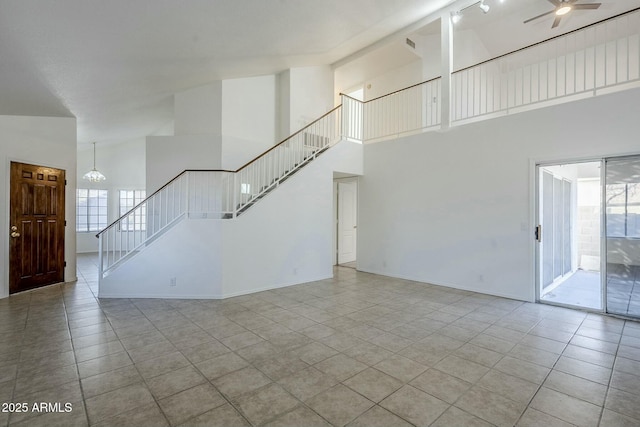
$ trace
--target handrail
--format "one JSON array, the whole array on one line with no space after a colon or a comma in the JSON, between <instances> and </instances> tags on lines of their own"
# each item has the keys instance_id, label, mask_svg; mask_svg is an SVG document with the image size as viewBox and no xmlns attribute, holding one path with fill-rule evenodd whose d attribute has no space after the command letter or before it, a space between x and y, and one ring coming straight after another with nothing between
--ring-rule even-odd
<instances>
[{"instance_id":1,"label":"handrail","mask_svg":"<svg viewBox=\"0 0 640 427\"><path fill-rule=\"evenodd\" d=\"M262 153L236 170L216 169L185 169L153 193L147 197L117 219L96 234L96 238L99 238L100 234L101 234L118 223L122 217L124 217L130 214L138 208L138 206L147 202L154 196L172 183L185 173L190 172L218 172L237 173L244 169L270 152L302 132L306 129L332 113L341 107L341 104L340 104L299 130L272 147Z\"/></svg>"},{"instance_id":2,"label":"handrail","mask_svg":"<svg viewBox=\"0 0 640 427\"><path fill-rule=\"evenodd\" d=\"M342 105L340 104L307 125L294 133L275 145L256 157L252 160L242 166L235 171L230 171L236 173L240 171L261 158L273 150L291 139L302 132L309 127L318 122L322 119L326 117L341 107Z\"/></svg>"},{"instance_id":3,"label":"handrail","mask_svg":"<svg viewBox=\"0 0 640 427\"><path fill-rule=\"evenodd\" d=\"M154 192L129 210L96 234L96 238L99 238L101 234L102 234L119 222L121 218L125 217L132 213L141 205L147 202L157 194L177 180L184 174L190 172L215 172L238 173L283 144L290 140L305 130L331 114L340 108L341 108L342 104L335 107L278 143L235 170L219 169L185 169Z\"/></svg>"},{"instance_id":4,"label":"handrail","mask_svg":"<svg viewBox=\"0 0 640 427\"><path fill-rule=\"evenodd\" d=\"M521 51L547 42L590 27L595 26L602 23L607 21L612 20L621 16L632 13L640 10L640 7L635 8L601 20L584 26L549 38L532 44L509 52L463 68L453 71L452 74L461 72L478 66L501 58Z\"/></svg>"},{"instance_id":5,"label":"handrail","mask_svg":"<svg viewBox=\"0 0 640 427\"><path fill-rule=\"evenodd\" d=\"M125 213L120 215L120 217L111 223L96 234L96 238L99 238L100 235L108 229L117 224L120 220L120 218L127 216L135 211L138 207L144 203L148 202L151 198L178 179L179 177L188 172L229 172L233 173L234 171L219 169L185 169L154 192Z\"/></svg>"},{"instance_id":6,"label":"handrail","mask_svg":"<svg viewBox=\"0 0 640 427\"><path fill-rule=\"evenodd\" d=\"M343 96L348 98L365 104L382 98L393 95L400 92L425 84L437 80L441 78L441 76L438 76L431 79L411 85L397 90L384 95L379 96L375 98L369 99L371 100L362 101L343 93L339 93L340 96Z\"/></svg>"},{"instance_id":7,"label":"handrail","mask_svg":"<svg viewBox=\"0 0 640 427\"><path fill-rule=\"evenodd\" d=\"M640 7L617 15L494 58L451 73L451 124L461 124L488 115L509 114L542 107L546 105L598 95L640 85L640 79L636 70L640 64L636 44L639 33Z\"/></svg>"}]
</instances>

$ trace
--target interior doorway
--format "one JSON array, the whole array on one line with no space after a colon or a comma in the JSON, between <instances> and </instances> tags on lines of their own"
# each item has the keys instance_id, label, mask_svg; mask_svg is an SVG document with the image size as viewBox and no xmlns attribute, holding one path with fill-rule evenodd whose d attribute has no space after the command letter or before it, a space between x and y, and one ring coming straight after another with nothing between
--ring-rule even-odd
<instances>
[{"instance_id":1,"label":"interior doorway","mask_svg":"<svg viewBox=\"0 0 640 427\"><path fill-rule=\"evenodd\" d=\"M542 302L599 310L603 310L603 295L601 259L601 234L602 214L601 197L602 191L601 176L602 166L600 161L542 165L537 166L538 186L537 208L538 224L536 232L538 243L538 299Z\"/></svg>"},{"instance_id":2,"label":"interior doorway","mask_svg":"<svg viewBox=\"0 0 640 427\"><path fill-rule=\"evenodd\" d=\"M356 268L357 256L357 214L358 186L356 178L336 179L336 263L341 266Z\"/></svg>"},{"instance_id":3,"label":"interior doorway","mask_svg":"<svg viewBox=\"0 0 640 427\"><path fill-rule=\"evenodd\" d=\"M34 288L64 281L65 215L65 171L49 167L11 162L10 191L10 225L9 274L10 294Z\"/></svg>"}]
</instances>

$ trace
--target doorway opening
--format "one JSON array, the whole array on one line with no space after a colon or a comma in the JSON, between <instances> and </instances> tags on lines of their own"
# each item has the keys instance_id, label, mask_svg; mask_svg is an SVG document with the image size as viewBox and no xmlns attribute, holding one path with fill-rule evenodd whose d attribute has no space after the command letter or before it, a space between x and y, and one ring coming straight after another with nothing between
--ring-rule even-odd
<instances>
[{"instance_id":1,"label":"doorway opening","mask_svg":"<svg viewBox=\"0 0 640 427\"><path fill-rule=\"evenodd\" d=\"M357 268L357 229L358 185L357 178L352 177L334 180L335 197L334 201L336 222L335 233L336 261L336 265L353 268Z\"/></svg>"},{"instance_id":2,"label":"doorway opening","mask_svg":"<svg viewBox=\"0 0 640 427\"><path fill-rule=\"evenodd\" d=\"M602 215L601 196L602 192L601 177L601 161L543 165L538 165L538 226L537 230L538 250L538 289L539 301L549 303L599 310L603 310L603 294L601 260L601 233Z\"/></svg>"}]
</instances>

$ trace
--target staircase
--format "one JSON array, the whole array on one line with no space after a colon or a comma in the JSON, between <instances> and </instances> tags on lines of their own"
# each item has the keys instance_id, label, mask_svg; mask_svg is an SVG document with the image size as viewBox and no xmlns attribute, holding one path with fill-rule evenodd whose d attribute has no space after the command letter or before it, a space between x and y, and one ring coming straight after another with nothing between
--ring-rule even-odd
<instances>
[{"instance_id":1,"label":"staircase","mask_svg":"<svg viewBox=\"0 0 640 427\"><path fill-rule=\"evenodd\" d=\"M103 278L133 257L185 218L196 219L234 220L246 212L304 167L342 139L357 140L361 133L360 124L347 124L351 121L344 112L351 114L358 109L362 110L362 104L346 97L343 103L235 171L223 170L185 170L128 212L97 234L99 241L99 278ZM348 105L348 109L343 109L343 104Z\"/></svg>"}]
</instances>

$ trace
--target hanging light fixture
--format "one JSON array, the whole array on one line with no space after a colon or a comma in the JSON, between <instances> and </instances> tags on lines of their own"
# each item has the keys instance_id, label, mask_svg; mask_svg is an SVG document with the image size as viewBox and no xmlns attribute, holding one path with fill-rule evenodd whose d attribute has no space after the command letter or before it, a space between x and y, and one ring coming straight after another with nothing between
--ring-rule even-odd
<instances>
[{"instance_id":1,"label":"hanging light fixture","mask_svg":"<svg viewBox=\"0 0 640 427\"><path fill-rule=\"evenodd\" d=\"M83 179L87 180L91 182L100 182L105 180L106 178L102 173L97 170L95 164L96 150L95 146L96 142L93 142L93 169L88 172L84 174Z\"/></svg>"}]
</instances>

